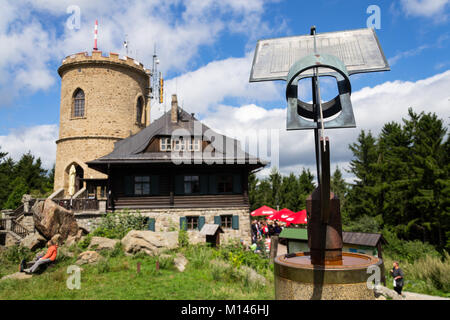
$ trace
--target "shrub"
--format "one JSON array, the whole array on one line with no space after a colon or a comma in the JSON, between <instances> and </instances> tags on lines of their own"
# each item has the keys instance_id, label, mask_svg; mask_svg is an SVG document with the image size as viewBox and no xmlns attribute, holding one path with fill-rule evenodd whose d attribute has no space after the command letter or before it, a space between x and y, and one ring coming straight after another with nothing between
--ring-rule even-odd
<instances>
[{"instance_id":1,"label":"shrub","mask_svg":"<svg viewBox=\"0 0 450 320\"><path fill-rule=\"evenodd\" d=\"M114 239L122 239L129 231L134 230L146 230L148 227L148 223L145 216L142 216L139 212L131 213L127 210L124 210L120 212L112 212L107 214L102 220L100 224L96 230L94 230L93 235L103 237Z\"/></svg>"},{"instance_id":2,"label":"shrub","mask_svg":"<svg viewBox=\"0 0 450 320\"><path fill-rule=\"evenodd\" d=\"M211 260L213 256L213 252L211 248L206 244L197 244L199 245L191 246L186 250L185 254L191 265L196 269L207 267L209 265L209 261Z\"/></svg>"},{"instance_id":3,"label":"shrub","mask_svg":"<svg viewBox=\"0 0 450 320\"><path fill-rule=\"evenodd\" d=\"M245 248L237 241L233 241L221 247L216 251L215 256L230 262L232 264L237 267L241 265L245 265L254 269L260 272L266 272L270 266L270 262L266 253L260 253L260 254L245 250Z\"/></svg>"},{"instance_id":4,"label":"shrub","mask_svg":"<svg viewBox=\"0 0 450 320\"><path fill-rule=\"evenodd\" d=\"M77 244L80 249L85 250L90 245L93 234L89 234L86 236L81 240Z\"/></svg>"},{"instance_id":5,"label":"shrub","mask_svg":"<svg viewBox=\"0 0 450 320\"><path fill-rule=\"evenodd\" d=\"M114 249L109 252L109 255L110 257L114 257L123 256L124 254L121 242L117 242L114 247Z\"/></svg>"},{"instance_id":6,"label":"shrub","mask_svg":"<svg viewBox=\"0 0 450 320\"><path fill-rule=\"evenodd\" d=\"M159 265L160 269L164 269L168 270L173 269L174 265L174 259L172 256L164 255L165 256L160 256L158 257Z\"/></svg>"},{"instance_id":7,"label":"shrub","mask_svg":"<svg viewBox=\"0 0 450 320\"><path fill-rule=\"evenodd\" d=\"M180 247L188 247L189 245L189 237L187 232L185 228L185 222L183 222L183 224L179 231L178 236L178 243Z\"/></svg>"},{"instance_id":8,"label":"shrub","mask_svg":"<svg viewBox=\"0 0 450 320\"><path fill-rule=\"evenodd\" d=\"M433 256L427 256L418 260L413 263L403 263L403 269L405 273L405 278L408 277L412 279L418 279L423 281L428 284L428 289L433 288L440 291L446 292L450 292L450 256L446 251L444 254L443 260Z\"/></svg>"},{"instance_id":9,"label":"shrub","mask_svg":"<svg viewBox=\"0 0 450 320\"><path fill-rule=\"evenodd\" d=\"M4 260L13 263L20 263L21 260L24 259L28 261L33 259L33 254L31 250L27 248L19 246L20 245L15 245L8 248L1 253L2 255L2 260Z\"/></svg>"},{"instance_id":10,"label":"shrub","mask_svg":"<svg viewBox=\"0 0 450 320\"><path fill-rule=\"evenodd\" d=\"M107 259L102 259L97 263L96 267L97 273L100 274L109 272L111 268L110 265L109 260Z\"/></svg>"},{"instance_id":11,"label":"shrub","mask_svg":"<svg viewBox=\"0 0 450 320\"><path fill-rule=\"evenodd\" d=\"M432 245L428 243L424 243L418 240L410 241L399 239L391 229L384 229L382 233L384 238L386 239L388 243L385 247L385 253L396 260L402 261L406 261L410 263L414 262L416 260L425 258L428 256L432 256L438 258L441 256Z\"/></svg>"}]
</instances>

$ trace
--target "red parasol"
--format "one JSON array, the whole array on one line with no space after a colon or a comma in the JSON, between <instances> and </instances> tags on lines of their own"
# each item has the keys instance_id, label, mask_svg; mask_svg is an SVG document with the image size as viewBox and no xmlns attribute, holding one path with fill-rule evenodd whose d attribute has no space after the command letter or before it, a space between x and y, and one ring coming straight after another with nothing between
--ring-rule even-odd
<instances>
[{"instance_id":1,"label":"red parasol","mask_svg":"<svg viewBox=\"0 0 450 320\"><path fill-rule=\"evenodd\" d=\"M306 224L307 222L307 215L306 210L301 210L303 211L300 211L291 215L282 221L284 221L286 222L286 226L288 226L291 224Z\"/></svg>"},{"instance_id":2,"label":"red parasol","mask_svg":"<svg viewBox=\"0 0 450 320\"><path fill-rule=\"evenodd\" d=\"M283 208L283 209L279 211L272 215L269 215L267 218L271 220L278 220L286 218L292 214L294 214L295 213L286 208Z\"/></svg>"},{"instance_id":3,"label":"red parasol","mask_svg":"<svg viewBox=\"0 0 450 320\"><path fill-rule=\"evenodd\" d=\"M257 209L252 212L251 211L251 216L266 216L271 215L276 213L276 210L273 209L265 205Z\"/></svg>"}]
</instances>

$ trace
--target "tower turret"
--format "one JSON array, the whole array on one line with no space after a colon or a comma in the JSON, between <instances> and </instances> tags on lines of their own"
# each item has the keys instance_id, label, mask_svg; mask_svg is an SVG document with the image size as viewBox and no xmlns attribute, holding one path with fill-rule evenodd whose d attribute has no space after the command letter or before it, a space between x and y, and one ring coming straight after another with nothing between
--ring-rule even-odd
<instances>
[{"instance_id":1,"label":"tower turret","mask_svg":"<svg viewBox=\"0 0 450 320\"><path fill-rule=\"evenodd\" d=\"M105 175L87 167L85 162L96 159L112 151L115 142L136 133L150 123L150 110L149 95L150 73L142 64L129 57L121 58L118 54L112 53L107 56L103 56L101 51L93 51L91 56L84 52L72 55L65 58L58 70L61 80L61 96L59 138L56 142L57 146L54 191L64 187L66 196L69 183L69 172L71 165L75 165L77 171L76 190L86 187L89 193L99 196L103 196L106 185Z\"/></svg>"}]
</instances>

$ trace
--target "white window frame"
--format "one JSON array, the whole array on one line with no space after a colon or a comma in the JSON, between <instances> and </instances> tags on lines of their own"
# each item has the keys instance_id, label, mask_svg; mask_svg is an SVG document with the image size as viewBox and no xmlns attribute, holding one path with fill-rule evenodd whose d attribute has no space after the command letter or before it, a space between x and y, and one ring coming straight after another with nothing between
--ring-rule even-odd
<instances>
[{"instance_id":1,"label":"white window frame","mask_svg":"<svg viewBox=\"0 0 450 320\"><path fill-rule=\"evenodd\" d=\"M161 138L160 141L160 150L163 151L171 151L172 149L172 143L171 138Z\"/></svg>"},{"instance_id":2,"label":"white window frame","mask_svg":"<svg viewBox=\"0 0 450 320\"><path fill-rule=\"evenodd\" d=\"M193 139L193 151L201 151L201 140L199 139Z\"/></svg>"},{"instance_id":3,"label":"white window frame","mask_svg":"<svg viewBox=\"0 0 450 320\"><path fill-rule=\"evenodd\" d=\"M178 139L172 140L172 150L175 151L186 151L186 143L187 141L182 137L178 137Z\"/></svg>"}]
</instances>

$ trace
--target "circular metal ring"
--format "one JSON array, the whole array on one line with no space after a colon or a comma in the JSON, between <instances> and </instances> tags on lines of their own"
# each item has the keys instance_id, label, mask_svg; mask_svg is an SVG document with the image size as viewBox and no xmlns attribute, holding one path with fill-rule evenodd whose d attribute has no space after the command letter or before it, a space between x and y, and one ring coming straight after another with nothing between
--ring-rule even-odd
<instances>
[{"instance_id":1,"label":"circular metal ring","mask_svg":"<svg viewBox=\"0 0 450 320\"><path fill-rule=\"evenodd\" d=\"M347 93L351 94L351 86L347 70L343 62L336 57L328 54L312 54L314 55L309 55L297 61L290 69L287 77L286 98L297 98L298 114L301 116L310 119L314 119L313 105L300 100L297 97L297 92L293 97L293 92L292 83L299 80L312 77L311 75L300 75L308 70L319 67L334 70L338 74L328 73L321 75L324 76L331 76L337 79L339 93L336 97L322 104L324 118L331 117L343 109L340 102L340 95Z\"/></svg>"}]
</instances>

